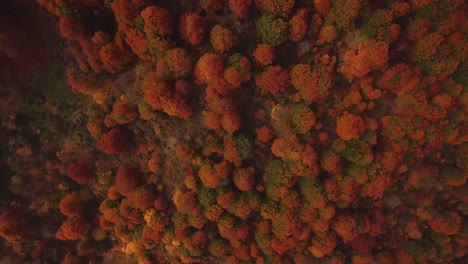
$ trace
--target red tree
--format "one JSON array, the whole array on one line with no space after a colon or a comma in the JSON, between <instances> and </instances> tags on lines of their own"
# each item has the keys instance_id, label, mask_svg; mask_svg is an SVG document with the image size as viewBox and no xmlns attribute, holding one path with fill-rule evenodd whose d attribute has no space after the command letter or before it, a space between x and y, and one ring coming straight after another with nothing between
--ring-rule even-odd
<instances>
[{"instance_id":1,"label":"red tree","mask_svg":"<svg viewBox=\"0 0 468 264\"><path fill-rule=\"evenodd\" d=\"M102 151L108 154L117 154L122 153L128 150L129 145L129 141L128 134L124 131L123 130L118 128L114 128L107 133L103 135L101 139L97 142L97 148Z\"/></svg>"},{"instance_id":2,"label":"red tree","mask_svg":"<svg viewBox=\"0 0 468 264\"><path fill-rule=\"evenodd\" d=\"M181 15L179 19L179 32L180 36L183 40L189 44L194 45L202 44L200 43L204 40L206 33L206 24L203 18L199 14L195 13L188 12Z\"/></svg>"},{"instance_id":3,"label":"red tree","mask_svg":"<svg viewBox=\"0 0 468 264\"><path fill-rule=\"evenodd\" d=\"M91 180L95 178L95 175L93 167L87 162L83 160L80 160L74 163L73 163L68 167L67 172L69 177L75 181L80 184L86 184L90 182Z\"/></svg>"},{"instance_id":4,"label":"red tree","mask_svg":"<svg viewBox=\"0 0 468 264\"><path fill-rule=\"evenodd\" d=\"M123 195L126 196L130 195L133 191L135 191L140 183L140 176L138 170L134 168L124 167L126 166L120 166L115 177L115 185L118 192Z\"/></svg>"}]
</instances>

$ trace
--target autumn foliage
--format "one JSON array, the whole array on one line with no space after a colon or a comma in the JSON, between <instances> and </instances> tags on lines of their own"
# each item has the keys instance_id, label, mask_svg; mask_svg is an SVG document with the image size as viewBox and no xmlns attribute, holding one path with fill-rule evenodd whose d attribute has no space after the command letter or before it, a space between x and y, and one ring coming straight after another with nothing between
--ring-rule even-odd
<instances>
[{"instance_id":1,"label":"autumn foliage","mask_svg":"<svg viewBox=\"0 0 468 264\"><path fill-rule=\"evenodd\" d=\"M161 7L155 6L149 6L143 10L140 15L143 20L144 24L144 32L149 35L154 33L159 35L163 37L170 36L173 32L172 18L169 12Z\"/></svg>"},{"instance_id":2,"label":"autumn foliage","mask_svg":"<svg viewBox=\"0 0 468 264\"><path fill-rule=\"evenodd\" d=\"M353 114L345 114L337 119L337 124L336 131L339 136L344 140L358 139L364 132L365 130L365 124L361 117Z\"/></svg>"},{"instance_id":3,"label":"autumn foliage","mask_svg":"<svg viewBox=\"0 0 468 264\"><path fill-rule=\"evenodd\" d=\"M58 206L61 213L69 218L72 217L80 215L83 211L84 207L83 203L80 198L77 194L66 194L60 201Z\"/></svg>"},{"instance_id":4,"label":"autumn foliage","mask_svg":"<svg viewBox=\"0 0 468 264\"><path fill-rule=\"evenodd\" d=\"M205 37L206 33L206 27L204 19L199 15L195 13L186 13L181 15L179 19L179 32L180 36L183 40L189 44L193 45L197 45L201 43Z\"/></svg>"},{"instance_id":5,"label":"autumn foliage","mask_svg":"<svg viewBox=\"0 0 468 264\"><path fill-rule=\"evenodd\" d=\"M86 161L82 160L80 160L76 162L71 164L70 165L67 170L68 176L75 181L80 184L86 184L90 182L95 176L93 169L90 163Z\"/></svg>"},{"instance_id":6,"label":"autumn foliage","mask_svg":"<svg viewBox=\"0 0 468 264\"><path fill-rule=\"evenodd\" d=\"M256 62L261 66L266 66L272 64L273 61L275 56L275 51L273 47L272 47L268 45L262 44L257 46L253 54L253 56Z\"/></svg>"},{"instance_id":7,"label":"autumn foliage","mask_svg":"<svg viewBox=\"0 0 468 264\"><path fill-rule=\"evenodd\" d=\"M139 174L138 169L121 166L118 170L115 176L115 185L118 192L123 195L126 196L130 195L133 191L135 191L138 186L140 182Z\"/></svg>"},{"instance_id":8,"label":"autumn foliage","mask_svg":"<svg viewBox=\"0 0 468 264\"><path fill-rule=\"evenodd\" d=\"M69 263L135 262L150 263L465 263L468 252L467 216L468 144L466 117L468 113L466 1L423 0L397 1L323 0L306 1L284 0L218 0L180 1L116 0L111 1L37 0L40 6L54 15L67 52L64 83L56 79L56 65L47 68L47 77L31 80L34 93L17 102L0 92L0 109L5 111L0 137L6 144L1 149L5 173L5 202L0 203L0 255L17 256L20 262ZM0 63L7 66L17 49L0 45ZM0 17L0 36L7 29ZM70 88L71 95L64 94L63 88Z\"/></svg>"},{"instance_id":9,"label":"autumn foliage","mask_svg":"<svg viewBox=\"0 0 468 264\"><path fill-rule=\"evenodd\" d=\"M20 210L16 209L10 209L3 211L0 215L0 237L11 243L14 243L31 239L35 235L35 231L30 220L26 214Z\"/></svg>"},{"instance_id":10,"label":"autumn foliage","mask_svg":"<svg viewBox=\"0 0 468 264\"><path fill-rule=\"evenodd\" d=\"M115 129L112 129L107 133L103 135L101 139L97 142L97 148L106 153L111 154L116 154L124 152L128 149L129 143L129 141L127 133L121 129L117 128L113 128Z\"/></svg>"},{"instance_id":11,"label":"autumn foliage","mask_svg":"<svg viewBox=\"0 0 468 264\"><path fill-rule=\"evenodd\" d=\"M229 6L233 13L234 13L242 19L246 19L248 18L250 9L253 2L253 0L229 0Z\"/></svg>"},{"instance_id":12,"label":"autumn foliage","mask_svg":"<svg viewBox=\"0 0 468 264\"><path fill-rule=\"evenodd\" d=\"M62 240L74 240L83 239L87 234L89 230L90 226L90 224L85 221L82 217L83 216L75 216L64 221L57 231L56 235L55 235L57 239Z\"/></svg>"},{"instance_id":13,"label":"autumn foliage","mask_svg":"<svg viewBox=\"0 0 468 264\"><path fill-rule=\"evenodd\" d=\"M377 70L383 68L386 64L388 60L388 45L383 42L370 39L366 41L359 45L357 52L353 51L346 51L344 58L346 64L338 70L347 76L354 77L361 77L367 74L373 70Z\"/></svg>"},{"instance_id":14,"label":"autumn foliage","mask_svg":"<svg viewBox=\"0 0 468 264\"><path fill-rule=\"evenodd\" d=\"M232 32L228 29L223 27L220 25L215 25L212 29L210 35L210 41L214 49L220 52L224 52L227 51L232 48L232 47L235 43L235 37Z\"/></svg>"},{"instance_id":15,"label":"autumn foliage","mask_svg":"<svg viewBox=\"0 0 468 264\"><path fill-rule=\"evenodd\" d=\"M160 79L155 72L149 72L143 81L143 93L145 102L154 110L161 110L172 116L177 116L181 118L186 119L190 117L192 113L191 107L186 102L190 94L190 87L181 86L177 87L177 82L174 87L167 82ZM176 71L183 71L178 73L184 73L185 69L173 69ZM172 64L175 62L171 62L170 66L177 67L179 66Z\"/></svg>"},{"instance_id":16,"label":"autumn foliage","mask_svg":"<svg viewBox=\"0 0 468 264\"><path fill-rule=\"evenodd\" d=\"M285 90L290 84L291 80L288 72L279 65L273 65L275 66L270 66L266 68L263 72L256 76L255 81L257 85L261 89L262 93L268 92L272 94L276 94L277 93Z\"/></svg>"}]
</instances>

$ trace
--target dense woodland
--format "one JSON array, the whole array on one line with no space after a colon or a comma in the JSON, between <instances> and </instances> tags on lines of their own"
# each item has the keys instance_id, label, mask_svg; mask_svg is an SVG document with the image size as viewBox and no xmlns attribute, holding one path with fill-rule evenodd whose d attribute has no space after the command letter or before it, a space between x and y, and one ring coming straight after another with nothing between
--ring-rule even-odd
<instances>
[{"instance_id":1,"label":"dense woodland","mask_svg":"<svg viewBox=\"0 0 468 264\"><path fill-rule=\"evenodd\" d=\"M1 85L8 88L0 90L1 129L0 222L0 262L11 263L226 263L233 264L294 263L357 264L468 263L468 60L468 4L463 0L159 0L39 0L29 9L42 12L49 25L31 22L15 23L20 17L4 8L0 17L0 67Z\"/></svg>"}]
</instances>

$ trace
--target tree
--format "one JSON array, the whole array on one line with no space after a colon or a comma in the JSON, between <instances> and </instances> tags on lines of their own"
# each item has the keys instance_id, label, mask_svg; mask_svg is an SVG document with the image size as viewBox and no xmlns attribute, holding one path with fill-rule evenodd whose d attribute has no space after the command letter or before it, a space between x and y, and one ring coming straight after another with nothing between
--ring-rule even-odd
<instances>
[{"instance_id":1,"label":"tree","mask_svg":"<svg viewBox=\"0 0 468 264\"><path fill-rule=\"evenodd\" d=\"M129 196L132 192L136 190L140 183L140 178L139 171L135 168L128 167L124 166L120 166L116 174L114 179L116 188L119 193L125 196Z\"/></svg>"},{"instance_id":2,"label":"tree","mask_svg":"<svg viewBox=\"0 0 468 264\"><path fill-rule=\"evenodd\" d=\"M313 0L313 3L316 10L319 15L323 16L327 15L330 10L331 7L330 0Z\"/></svg>"},{"instance_id":3,"label":"tree","mask_svg":"<svg viewBox=\"0 0 468 264\"><path fill-rule=\"evenodd\" d=\"M95 178L95 175L93 167L87 162L83 160L80 160L74 163L73 163L68 167L67 172L68 176L75 181L80 184L86 184L90 182L91 180Z\"/></svg>"},{"instance_id":4,"label":"tree","mask_svg":"<svg viewBox=\"0 0 468 264\"><path fill-rule=\"evenodd\" d=\"M81 215L84 209L84 206L78 194L70 193L64 196L60 201L58 206L61 213L66 216L70 218L72 217Z\"/></svg>"},{"instance_id":5,"label":"tree","mask_svg":"<svg viewBox=\"0 0 468 264\"><path fill-rule=\"evenodd\" d=\"M60 34L65 38L72 39L76 40L81 39L85 36L85 30L82 23L78 20L70 18L65 17L61 17L59 20L59 26Z\"/></svg>"},{"instance_id":6,"label":"tree","mask_svg":"<svg viewBox=\"0 0 468 264\"><path fill-rule=\"evenodd\" d=\"M287 41L289 33L288 32L288 24L281 18L276 18L272 15L266 14L260 17L256 22L257 33L260 38L264 44L270 45L274 47L279 46L283 44Z\"/></svg>"},{"instance_id":7,"label":"tree","mask_svg":"<svg viewBox=\"0 0 468 264\"><path fill-rule=\"evenodd\" d=\"M119 199L122 198L121 194L120 194L115 186L116 185L112 186L108 189L107 194L107 198L114 201Z\"/></svg>"},{"instance_id":8,"label":"tree","mask_svg":"<svg viewBox=\"0 0 468 264\"><path fill-rule=\"evenodd\" d=\"M136 119L137 117L137 113L133 111L127 101L129 100L124 96L122 96L114 103L111 115L113 120L114 120L119 124L125 124L130 123Z\"/></svg>"},{"instance_id":9,"label":"tree","mask_svg":"<svg viewBox=\"0 0 468 264\"><path fill-rule=\"evenodd\" d=\"M210 83L215 83L222 78L224 66L224 63L221 56L211 53L205 53L200 57L195 66L194 72L196 79L199 83L205 84Z\"/></svg>"},{"instance_id":10,"label":"tree","mask_svg":"<svg viewBox=\"0 0 468 264\"><path fill-rule=\"evenodd\" d=\"M140 15L143 20L144 24L144 29L143 27L144 32L148 35L155 33L162 37L169 37L172 35L173 31L172 18L170 14L166 9L156 6L148 6L142 11Z\"/></svg>"},{"instance_id":11,"label":"tree","mask_svg":"<svg viewBox=\"0 0 468 264\"><path fill-rule=\"evenodd\" d=\"M174 49L168 50L165 56L165 61L167 64L174 77L178 78L179 77L188 77L191 73L193 64L192 59L190 55L187 51L187 50L180 48L176 48Z\"/></svg>"},{"instance_id":12,"label":"tree","mask_svg":"<svg viewBox=\"0 0 468 264\"><path fill-rule=\"evenodd\" d=\"M246 20L244 19L247 19L249 14L250 8L252 4L252 0L229 0L229 4L230 8L234 14L235 13L239 18Z\"/></svg>"},{"instance_id":13,"label":"tree","mask_svg":"<svg viewBox=\"0 0 468 264\"><path fill-rule=\"evenodd\" d=\"M347 76L351 78L356 77L363 77L371 71L380 69L386 66L388 59L388 44L384 42L371 39L368 39L359 45L357 53L352 50L346 52L344 57L345 65L339 68L338 71Z\"/></svg>"},{"instance_id":14,"label":"tree","mask_svg":"<svg viewBox=\"0 0 468 264\"><path fill-rule=\"evenodd\" d=\"M216 188L221 180L227 177L231 170L231 167L227 161L223 161L221 162L213 165L209 163L204 163L201 167L199 171L198 175L204 186L206 186L212 188Z\"/></svg>"},{"instance_id":15,"label":"tree","mask_svg":"<svg viewBox=\"0 0 468 264\"><path fill-rule=\"evenodd\" d=\"M233 177L233 181L237 188L242 191L246 191L251 190L255 183L254 173L255 175L255 170L252 166L247 168L237 168L234 170Z\"/></svg>"},{"instance_id":16,"label":"tree","mask_svg":"<svg viewBox=\"0 0 468 264\"><path fill-rule=\"evenodd\" d=\"M239 53L235 53L230 56L229 57L227 63L228 68L234 68L238 73L242 84L243 83L248 82L251 78L251 64L248 58L243 56Z\"/></svg>"},{"instance_id":17,"label":"tree","mask_svg":"<svg viewBox=\"0 0 468 264\"><path fill-rule=\"evenodd\" d=\"M202 44L200 43L204 40L206 33L206 24L204 20L201 16L196 13L190 12L182 14L179 18L179 32L180 36L183 40L189 44L194 45Z\"/></svg>"},{"instance_id":18,"label":"tree","mask_svg":"<svg viewBox=\"0 0 468 264\"><path fill-rule=\"evenodd\" d=\"M102 136L102 137L97 143L97 148L102 151L108 154L117 154L122 153L128 150L129 144L128 134L123 130L119 128L114 128L111 130Z\"/></svg>"},{"instance_id":19,"label":"tree","mask_svg":"<svg viewBox=\"0 0 468 264\"><path fill-rule=\"evenodd\" d=\"M0 237L4 239L10 243L15 243L28 240L34 237L35 233L34 226L31 222L26 213L19 209L9 209L0 213Z\"/></svg>"},{"instance_id":20,"label":"tree","mask_svg":"<svg viewBox=\"0 0 468 264\"><path fill-rule=\"evenodd\" d=\"M87 235L90 228L90 224L85 221L82 216L75 216L64 221L57 231L56 236L57 239L62 240L75 240L84 239L86 235Z\"/></svg>"},{"instance_id":21,"label":"tree","mask_svg":"<svg viewBox=\"0 0 468 264\"><path fill-rule=\"evenodd\" d=\"M337 122L336 129L337 134L344 140L359 139L362 135L364 132L366 128L364 121L361 117L354 114L349 114L349 113L341 116L337 118Z\"/></svg>"},{"instance_id":22,"label":"tree","mask_svg":"<svg viewBox=\"0 0 468 264\"><path fill-rule=\"evenodd\" d=\"M303 40L306 35L308 28L309 15L309 11L304 8L300 8L302 9L298 9L289 21L289 39L295 42L299 42L299 41Z\"/></svg>"},{"instance_id":23,"label":"tree","mask_svg":"<svg viewBox=\"0 0 468 264\"><path fill-rule=\"evenodd\" d=\"M182 192L181 190L177 190L174 195L173 197L173 201L178 211L184 214L198 215L196 214L198 214L200 210L200 206L197 201L197 197L196 193L190 191Z\"/></svg>"},{"instance_id":24,"label":"tree","mask_svg":"<svg viewBox=\"0 0 468 264\"><path fill-rule=\"evenodd\" d=\"M356 139L352 139L347 141L346 140L345 147L341 152L342 156L347 160L357 164L364 165L371 163L374 159L374 156L370 145L365 142Z\"/></svg>"},{"instance_id":25,"label":"tree","mask_svg":"<svg viewBox=\"0 0 468 264\"><path fill-rule=\"evenodd\" d=\"M342 163L339 155L330 150L325 152L322 158L321 163L322 168L326 171L332 174L336 174L341 172L342 168Z\"/></svg>"},{"instance_id":26,"label":"tree","mask_svg":"<svg viewBox=\"0 0 468 264\"><path fill-rule=\"evenodd\" d=\"M167 82L161 81L155 72L149 72L145 77L143 81L143 87L144 99L147 104L150 105L153 110L161 110L171 116L176 116L181 118L186 119L190 117L192 113L192 109L188 104L189 94L186 89L183 89L185 86L180 87L179 91L175 89ZM180 86L183 83L179 83ZM179 94L180 91L183 94Z\"/></svg>"},{"instance_id":27,"label":"tree","mask_svg":"<svg viewBox=\"0 0 468 264\"><path fill-rule=\"evenodd\" d=\"M275 57L275 52L274 48L269 45L263 44L259 44L256 48L253 54L254 60L262 67L264 67L272 64Z\"/></svg>"},{"instance_id":28,"label":"tree","mask_svg":"<svg viewBox=\"0 0 468 264\"><path fill-rule=\"evenodd\" d=\"M337 240L335 235L332 233L325 232L320 234L313 239L310 247L308 247L309 252L317 258L321 258L328 254L332 253L337 244Z\"/></svg>"},{"instance_id":29,"label":"tree","mask_svg":"<svg viewBox=\"0 0 468 264\"><path fill-rule=\"evenodd\" d=\"M460 232L461 228L462 219L458 213L456 212L443 212L445 213L435 215L433 218L428 221L428 225L435 231L442 234L449 235L454 235Z\"/></svg>"},{"instance_id":30,"label":"tree","mask_svg":"<svg viewBox=\"0 0 468 264\"><path fill-rule=\"evenodd\" d=\"M301 157L300 157L302 149L302 146L298 138L295 134L292 134L287 137L280 137L275 139L271 147L271 152L272 150L273 155L282 159L285 160L299 161Z\"/></svg>"},{"instance_id":31,"label":"tree","mask_svg":"<svg viewBox=\"0 0 468 264\"><path fill-rule=\"evenodd\" d=\"M255 0L255 5L261 10L265 12L271 13L275 15L287 18L289 17L295 5L295 0Z\"/></svg>"},{"instance_id":32,"label":"tree","mask_svg":"<svg viewBox=\"0 0 468 264\"><path fill-rule=\"evenodd\" d=\"M224 77L228 84L232 86L235 89L239 88L242 83L242 81L240 73L233 67L229 67L225 69L224 73Z\"/></svg>"},{"instance_id":33,"label":"tree","mask_svg":"<svg viewBox=\"0 0 468 264\"><path fill-rule=\"evenodd\" d=\"M82 263L79 257L69 253L62 259L61 264L80 264Z\"/></svg>"},{"instance_id":34,"label":"tree","mask_svg":"<svg viewBox=\"0 0 468 264\"><path fill-rule=\"evenodd\" d=\"M235 200L235 195L234 191L226 190L222 190L222 192L216 197L216 201L218 204L218 205L227 210L232 206Z\"/></svg>"},{"instance_id":35,"label":"tree","mask_svg":"<svg viewBox=\"0 0 468 264\"><path fill-rule=\"evenodd\" d=\"M416 70L411 69L407 64L403 63L399 63L387 69L381 76L378 82L380 88L386 89L398 95L401 95L414 89L420 84L421 78Z\"/></svg>"},{"instance_id":36,"label":"tree","mask_svg":"<svg viewBox=\"0 0 468 264\"><path fill-rule=\"evenodd\" d=\"M232 32L232 31L218 24L213 27L210 34L210 41L212 45L215 50L222 53L227 51L231 49L235 42L236 38Z\"/></svg>"},{"instance_id":37,"label":"tree","mask_svg":"<svg viewBox=\"0 0 468 264\"><path fill-rule=\"evenodd\" d=\"M463 186L466 182L468 178L468 174L463 172L462 170L456 167L452 166L444 166L441 168L440 175L440 181L448 186L459 187Z\"/></svg>"},{"instance_id":38,"label":"tree","mask_svg":"<svg viewBox=\"0 0 468 264\"><path fill-rule=\"evenodd\" d=\"M338 35L338 34L335 27L332 25L325 25L320 29L319 36L318 36L316 44L319 45L321 45L325 43L331 43L335 40Z\"/></svg>"},{"instance_id":39,"label":"tree","mask_svg":"<svg viewBox=\"0 0 468 264\"><path fill-rule=\"evenodd\" d=\"M114 43L108 43L99 49L99 57L103 65L102 66L105 70L111 73L115 73L124 69L127 64L132 58L131 54L130 54L125 50L118 46Z\"/></svg>"},{"instance_id":40,"label":"tree","mask_svg":"<svg viewBox=\"0 0 468 264\"><path fill-rule=\"evenodd\" d=\"M156 62L165 57L168 51L174 48L174 44L170 39L161 37L155 34L150 34L152 35L147 36L146 40L144 43L145 47L147 51Z\"/></svg>"},{"instance_id":41,"label":"tree","mask_svg":"<svg viewBox=\"0 0 468 264\"><path fill-rule=\"evenodd\" d=\"M140 11L145 3L145 1L138 1L118 0L114 0L110 5L114 15L118 27L118 31L122 33L124 37L125 41L130 47L133 52L142 60L150 60L150 56L148 52L145 33L137 30L135 22L136 19L140 13Z\"/></svg>"},{"instance_id":42,"label":"tree","mask_svg":"<svg viewBox=\"0 0 468 264\"><path fill-rule=\"evenodd\" d=\"M257 138L259 142L265 143L269 142L274 136L274 131L266 126L262 126L256 130L257 134Z\"/></svg>"},{"instance_id":43,"label":"tree","mask_svg":"<svg viewBox=\"0 0 468 264\"><path fill-rule=\"evenodd\" d=\"M274 94L285 90L290 84L290 77L288 71L284 69L278 65L269 66L262 72L255 76L255 82L258 87L260 87L261 91L265 94L267 92Z\"/></svg>"},{"instance_id":44,"label":"tree","mask_svg":"<svg viewBox=\"0 0 468 264\"><path fill-rule=\"evenodd\" d=\"M368 38L380 40L386 42L391 42L391 40L388 32L393 20L393 14L391 10L385 8L383 9L378 9L373 11L367 18L362 27L362 33Z\"/></svg>"},{"instance_id":45,"label":"tree","mask_svg":"<svg viewBox=\"0 0 468 264\"><path fill-rule=\"evenodd\" d=\"M221 0L201 0L200 4L204 10L210 14L215 14L225 8L225 1Z\"/></svg>"},{"instance_id":46,"label":"tree","mask_svg":"<svg viewBox=\"0 0 468 264\"><path fill-rule=\"evenodd\" d=\"M128 195L128 200L132 205L135 208L143 211L154 204L155 198L155 196L152 190L147 186L140 186Z\"/></svg>"},{"instance_id":47,"label":"tree","mask_svg":"<svg viewBox=\"0 0 468 264\"><path fill-rule=\"evenodd\" d=\"M316 67L312 68L310 64L301 63L294 66L290 72L291 78L291 82L296 89L298 90L299 94L304 101L309 102L320 100L328 96L330 88L334 85L334 66L336 62L336 58L325 55L319 58L320 62L317 63Z\"/></svg>"},{"instance_id":48,"label":"tree","mask_svg":"<svg viewBox=\"0 0 468 264\"><path fill-rule=\"evenodd\" d=\"M296 133L301 134L305 134L309 132L314 124L315 124L316 119L315 115L310 108L304 105L295 105L291 107L290 111L290 115L292 128Z\"/></svg>"},{"instance_id":49,"label":"tree","mask_svg":"<svg viewBox=\"0 0 468 264\"><path fill-rule=\"evenodd\" d=\"M241 124L241 118L239 114L235 113L233 113L223 114L221 124L224 130L229 133L233 133L239 129Z\"/></svg>"},{"instance_id":50,"label":"tree","mask_svg":"<svg viewBox=\"0 0 468 264\"><path fill-rule=\"evenodd\" d=\"M381 123L381 135L388 138L392 140L398 140L402 138L406 135L405 129L407 126L403 119L398 116L393 115L389 115L387 116L383 116L380 121Z\"/></svg>"},{"instance_id":51,"label":"tree","mask_svg":"<svg viewBox=\"0 0 468 264\"><path fill-rule=\"evenodd\" d=\"M360 7L360 0L333 0L335 1L330 1L331 5L331 11L327 15L327 19L335 23L340 30L350 28L352 28L354 24L354 21L357 17L359 13ZM327 5L326 7L328 1L314 1L322 9L322 12L326 11Z\"/></svg>"},{"instance_id":52,"label":"tree","mask_svg":"<svg viewBox=\"0 0 468 264\"><path fill-rule=\"evenodd\" d=\"M219 239L210 240L209 244L208 249L211 254L216 257L221 257L226 255L229 251L230 245L224 239L218 238Z\"/></svg>"},{"instance_id":53,"label":"tree","mask_svg":"<svg viewBox=\"0 0 468 264\"><path fill-rule=\"evenodd\" d=\"M456 71L460 62L460 57L456 55L463 51L463 46L456 45L465 38L461 35L454 37L454 41L450 42L445 39L440 33L434 32L417 40L413 53L412 60L428 74L435 76L440 80L444 79Z\"/></svg>"},{"instance_id":54,"label":"tree","mask_svg":"<svg viewBox=\"0 0 468 264\"><path fill-rule=\"evenodd\" d=\"M275 159L267 165L264 176L266 180L265 186L266 196L274 201L278 201L282 198L286 196L289 188L288 186L292 186L295 181L295 177L291 174L287 165L285 162L279 159Z\"/></svg>"},{"instance_id":55,"label":"tree","mask_svg":"<svg viewBox=\"0 0 468 264\"><path fill-rule=\"evenodd\" d=\"M341 214L337 216L336 217L333 222L332 225L333 230L340 236L345 243L349 242L353 240L358 237L357 227L356 220L352 217L349 215Z\"/></svg>"}]
</instances>

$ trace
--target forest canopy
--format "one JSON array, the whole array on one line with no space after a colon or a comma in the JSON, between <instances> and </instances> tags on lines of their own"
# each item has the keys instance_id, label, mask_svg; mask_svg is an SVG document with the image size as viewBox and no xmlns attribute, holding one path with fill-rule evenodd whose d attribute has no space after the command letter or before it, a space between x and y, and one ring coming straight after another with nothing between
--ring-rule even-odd
<instances>
[{"instance_id":1,"label":"forest canopy","mask_svg":"<svg viewBox=\"0 0 468 264\"><path fill-rule=\"evenodd\" d=\"M3 164L0 212L0 254L13 263L181 263L357 263L468 263L468 90L467 2L462 0L204 0L194 1L142 0L36 0L42 12L46 11L62 41L47 47L59 51L40 66L43 77L29 83L35 93L19 95L11 91L0 92L2 112L1 140L5 143L0 150ZM19 55L22 47L6 48L27 37L15 32L14 23L0 17L0 65L12 64L18 77L35 60ZM13 72L1 71L2 76L14 76Z\"/></svg>"}]
</instances>

